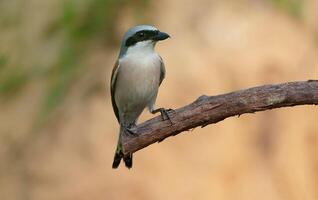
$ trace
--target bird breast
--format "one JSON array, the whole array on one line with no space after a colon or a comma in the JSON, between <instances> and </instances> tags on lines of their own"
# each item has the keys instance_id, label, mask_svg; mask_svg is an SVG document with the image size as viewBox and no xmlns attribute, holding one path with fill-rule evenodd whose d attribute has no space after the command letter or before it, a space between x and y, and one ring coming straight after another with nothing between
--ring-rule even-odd
<instances>
[{"instance_id":1,"label":"bird breast","mask_svg":"<svg viewBox=\"0 0 318 200\"><path fill-rule=\"evenodd\" d=\"M128 112L136 110L142 110L156 97L158 90L159 85L160 73L161 62L159 56L155 53L146 56L140 55L130 55L123 58L119 60L119 67L117 75L115 98L118 108L123 112Z\"/></svg>"}]
</instances>

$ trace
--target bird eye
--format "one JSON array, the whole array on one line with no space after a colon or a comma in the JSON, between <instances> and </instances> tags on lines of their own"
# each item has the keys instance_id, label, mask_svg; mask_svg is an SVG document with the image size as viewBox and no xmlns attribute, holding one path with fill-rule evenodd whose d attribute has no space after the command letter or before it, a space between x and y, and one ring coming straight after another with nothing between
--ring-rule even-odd
<instances>
[{"instance_id":1,"label":"bird eye","mask_svg":"<svg viewBox=\"0 0 318 200\"><path fill-rule=\"evenodd\" d=\"M140 32L139 34L138 32L138 36L142 38L143 36L144 38L145 34L144 32Z\"/></svg>"}]
</instances>

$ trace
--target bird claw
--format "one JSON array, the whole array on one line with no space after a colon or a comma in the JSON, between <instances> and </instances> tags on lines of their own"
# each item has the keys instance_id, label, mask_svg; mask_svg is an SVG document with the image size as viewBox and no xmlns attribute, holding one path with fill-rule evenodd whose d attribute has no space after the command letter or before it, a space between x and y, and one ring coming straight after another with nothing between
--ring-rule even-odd
<instances>
[{"instance_id":1,"label":"bird claw","mask_svg":"<svg viewBox=\"0 0 318 200\"><path fill-rule=\"evenodd\" d=\"M152 114L157 114L155 113L160 112L161 114L162 119L163 121L168 120L169 120L172 126L173 123L169 114L169 112L171 112L175 110L168 108L170 109L160 108L159 108L151 111Z\"/></svg>"},{"instance_id":2,"label":"bird claw","mask_svg":"<svg viewBox=\"0 0 318 200\"><path fill-rule=\"evenodd\" d=\"M130 135L135 136L137 135L137 126L134 124L130 124L132 125L126 126L128 127L124 126L124 131L125 133Z\"/></svg>"},{"instance_id":3,"label":"bird claw","mask_svg":"<svg viewBox=\"0 0 318 200\"><path fill-rule=\"evenodd\" d=\"M161 108L160 110L161 116L163 121L168 120L171 122L171 119L168 112L172 110L173 109L169 109Z\"/></svg>"}]
</instances>

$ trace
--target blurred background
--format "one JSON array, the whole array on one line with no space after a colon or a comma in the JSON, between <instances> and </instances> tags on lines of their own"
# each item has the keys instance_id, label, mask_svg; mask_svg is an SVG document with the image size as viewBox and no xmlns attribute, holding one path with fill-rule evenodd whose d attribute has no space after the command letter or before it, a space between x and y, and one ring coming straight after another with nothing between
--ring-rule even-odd
<instances>
[{"instance_id":1,"label":"blurred background","mask_svg":"<svg viewBox=\"0 0 318 200\"><path fill-rule=\"evenodd\" d=\"M305 200L318 199L318 109L313 106L301 106L245 115L228 119L220 123L193 130L150 146L136 153L134 157L134 167L129 171L122 166L117 170L112 170L111 165L118 135L118 127L111 105L109 86L111 71L118 54L121 37L128 28L140 24L152 24L173 37L157 45L156 49L165 60L167 75L160 89L157 105L161 107L178 108L191 102L201 95L216 95L263 84L312 79L318 79L318 0L199 0L195 1L111 0L13 0L0 2L0 198L4 200L103 200L189 199L246 200ZM140 121L148 119L152 116L145 112Z\"/></svg>"}]
</instances>

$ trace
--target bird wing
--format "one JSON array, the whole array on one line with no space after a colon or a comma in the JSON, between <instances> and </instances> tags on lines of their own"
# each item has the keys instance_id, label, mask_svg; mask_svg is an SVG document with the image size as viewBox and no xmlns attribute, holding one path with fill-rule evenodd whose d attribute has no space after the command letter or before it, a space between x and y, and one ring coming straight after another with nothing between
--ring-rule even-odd
<instances>
[{"instance_id":1,"label":"bird wing","mask_svg":"<svg viewBox=\"0 0 318 200\"><path fill-rule=\"evenodd\" d=\"M118 121L119 123L119 115L118 108L115 101L115 90L117 77L117 73L119 68L119 61L117 60L113 68L111 78L111 96L112 106L115 114Z\"/></svg>"},{"instance_id":2,"label":"bird wing","mask_svg":"<svg viewBox=\"0 0 318 200\"><path fill-rule=\"evenodd\" d=\"M159 56L160 60L160 65L161 63L160 70L160 75L159 86L160 86L162 82L165 77L166 72L164 63L161 57L162 56Z\"/></svg>"}]
</instances>

